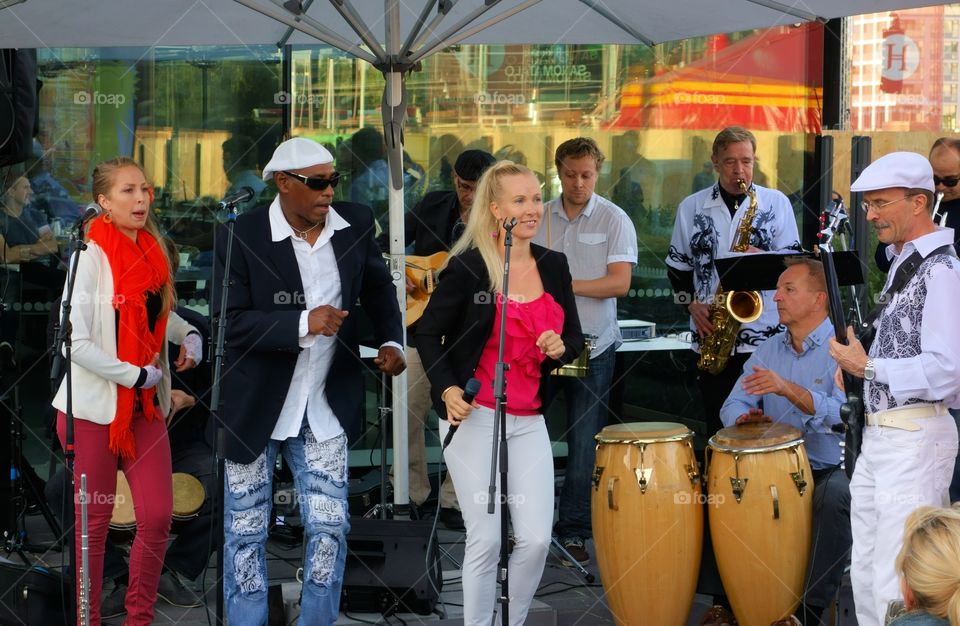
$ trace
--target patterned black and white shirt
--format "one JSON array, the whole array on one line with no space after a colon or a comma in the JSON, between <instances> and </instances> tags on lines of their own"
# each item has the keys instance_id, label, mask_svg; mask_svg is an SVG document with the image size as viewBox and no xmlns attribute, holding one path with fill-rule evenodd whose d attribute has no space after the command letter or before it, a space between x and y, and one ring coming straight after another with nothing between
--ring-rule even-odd
<instances>
[{"instance_id":1,"label":"patterned black and white shirt","mask_svg":"<svg viewBox=\"0 0 960 626\"><path fill-rule=\"evenodd\" d=\"M695 296L699 302L711 303L719 285L719 278L713 259L736 255L730 249L738 227L751 202L747 196L732 217L721 196L718 182L711 187L687 196L679 205L666 263L675 269L693 273ZM798 230L792 206L783 192L753 184L752 189L756 192L758 205L750 244L764 251L788 253L800 251ZM779 317L773 301L773 291L762 291L764 309L760 318L754 322L742 325L737 337L736 352L751 352L766 339L780 332ZM689 326L693 332L693 349L699 352L698 336L692 318Z\"/></svg>"},{"instance_id":2,"label":"patterned black and white shirt","mask_svg":"<svg viewBox=\"0 0 960 626\"><path fill-rule=\"evenodd\" d=\"M960 408L960 326L957 322L957 310L960 305L960 262L956 257L931 253L939 247L954 242L953 229L939 228L934 232L905 243L892 265L884 290L888 289L899 265L917 250L925 258L914 276L892 299L875 322L876 333L869 354L873 360L876 373L875 380L865 382L866 410L870 413L915 404L941 402L952 408Z\"/></svg>"}]
</instances>

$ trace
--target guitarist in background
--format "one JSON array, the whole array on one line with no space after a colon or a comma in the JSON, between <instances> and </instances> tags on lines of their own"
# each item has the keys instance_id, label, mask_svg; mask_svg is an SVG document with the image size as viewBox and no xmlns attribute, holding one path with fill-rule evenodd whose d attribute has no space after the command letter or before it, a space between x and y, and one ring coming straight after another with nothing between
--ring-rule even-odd
<instances>
[{"instance_id":1,"label":"guitarist in background","mask_svg":"<svg viewBox=\"0 0 960 626\"><path fill-rule=\"evenodd\" d=\"M454 166L454 190L429 192L405 217L405 240L408 246L413 244L413 255L425 257L441 252L448 252L464 230L479 179L485 170L495 162L493 155L481 150L466 150L459 155ZM410 500L419 506L427 500L431 491L427 470L424 431L425 420L431 408L430 385L415 345L416 322L407 328L407 375L409 495ZM450 530L464 530L464 524L452 482L448 473L440 489L440 520ZM419 288L408 276L407 283L408 295Z\"/></svg>"},{"instance_id":2,"label":"guitarist in background","mask_svg":"<svg viewBox=\"0 0 960 626\"><path fill-rule=\"evenodd\" d=\"M774 296L780 322L787 330L764 342L750 355L736 384L720 410L720 417L725 427L753 422L779 422L791 425L802 432L813 473L813 522L810 561L802 604L797 613L804 626L817 626L839 587L851 546L849 481L840 467L842 435L832 429L841 423L840 408L846 397L834 382L835 362L830 355L828 339L834 336L834 328L828 316L827 286L823 263L806 257L788 257Z\"/></svg>"},{"instance_id":3,"label":"guitarist in background","mask_svg":"<svg viewBox=\"0 0 960 626\"><path fill-rule=\"evenodd\" d=\"M960 407L960 326L956 325L955 310L960 298L960 264L953 249L954 231L936 226L931 215L935 179L930 163L921 154L897 152L882 156L865 169L850 189L864 194L862 206L880 241L888 246L895 257L881 299L883 305L871 326L876 332L868 353L849 329L847 346L831 338L830 351L842 370L864 380L865 423L862 448L850 485L853 541L851 579L858 623L864 625L882 624L890 602L903 598L894 563L902 542L905 520L913 510L924 505L941 506L946 498L958 446L958 430L947 409Z\"/></svg>"}]
</instances>

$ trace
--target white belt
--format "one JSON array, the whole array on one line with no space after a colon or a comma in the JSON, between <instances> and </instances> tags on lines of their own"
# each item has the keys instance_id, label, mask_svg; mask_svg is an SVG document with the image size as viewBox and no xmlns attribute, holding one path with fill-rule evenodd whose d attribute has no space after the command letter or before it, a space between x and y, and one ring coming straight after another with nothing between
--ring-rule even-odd
<instances>
[{"instance_id":1,"label":"white belt","mask_svg":"<svg viewBox=\"0 0 960 626\"><path fill-rule=\"evenodd\" d=\"M942 403L921 404L895 408L866 415L866 425L883 426L910 431L920 430L921 426L914 420L929 418L947 414L946 406Z\"/></svg>"}]
</instances>

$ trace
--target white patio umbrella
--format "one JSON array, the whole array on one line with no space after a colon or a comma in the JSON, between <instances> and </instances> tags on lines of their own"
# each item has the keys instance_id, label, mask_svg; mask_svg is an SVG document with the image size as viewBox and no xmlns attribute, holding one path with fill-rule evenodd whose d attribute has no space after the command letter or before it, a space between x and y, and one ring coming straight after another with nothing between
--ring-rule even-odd
<instances>
[{"instance_id":1,"label":"white patio umbrella","mask_svg":"<svg viewBox=\"0 0 960 626\"><path fill-rule=\"evenodd\" d=\"M425 58L454 44L652 44L698 36L931 5L928 0L802 0L787 2L765 0L382 0L143 0L0 0L0 46L18 48L210 45L281 43L326 43L374 65L385 77L382 113L391 174L389 197L391 266L401 310L405 309L402 157L406 99L405 75ZM394 379L394 483L396 504L408 504L405 375Z\"/></svg>"}]
</instances>

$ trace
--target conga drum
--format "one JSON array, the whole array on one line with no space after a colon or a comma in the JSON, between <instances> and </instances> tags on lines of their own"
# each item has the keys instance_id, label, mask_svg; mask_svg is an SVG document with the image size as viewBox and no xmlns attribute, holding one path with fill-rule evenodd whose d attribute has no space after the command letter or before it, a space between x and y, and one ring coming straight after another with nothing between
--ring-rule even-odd
<instances>
[{"instance_id":1,"label":"conga drum","mask_svg":"<svg viewBox=\"0 0 960 626\"><path fill-rule=\"evenodd\" d=\"M597 435L596 462L593 474L592 525L597 558L607 601L617 623L622 626L678 626L686 623L693 602L701 554L703 525L700 476L692 443L693 433L682 424L653 422L621 424L606 427Z\"/></svg>"},{"instance_id":2,"label":"conga drum","mask_svg":"<svg viewBox=\"0 0 960 626\"><path fill-rule=\"evenodd\" d=\"M714 552L722 582L734 613L741 626L767 626L792 614L802 599L811 541L813 488L811 471L800 431L788 425L779 423L754 423L722 429L710 439L706 452L709 523Z\"/></svg>"},{"instance_id":3,"label":"conga drum","mask_svg":"<svg viewBox=\"0 0 960 626\"><path fill-rule=\"evenodd\" d=\"M173 512L172 517L174 521L186 521L197 516L205 498L205 490L199 480L190 474L182 473L174 473L172 477L173 499ZM131 531L136 529L136 520L131 491L127 480L122 470L118 470L116 496L114 502L114 507L109 527L117 531Z\"/></svg>"}]
</instances>

